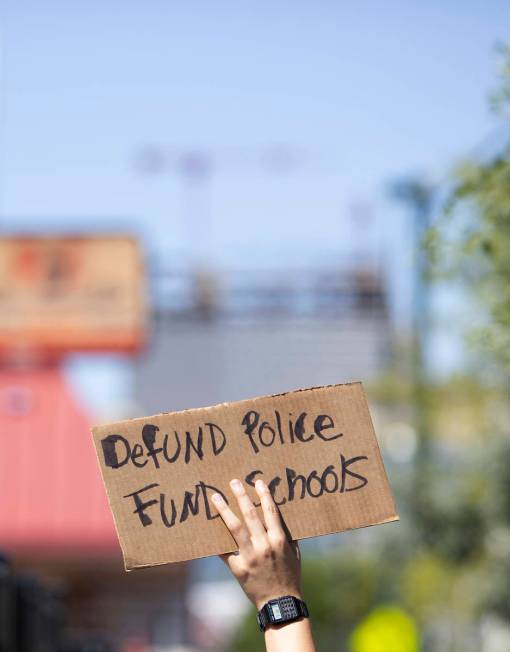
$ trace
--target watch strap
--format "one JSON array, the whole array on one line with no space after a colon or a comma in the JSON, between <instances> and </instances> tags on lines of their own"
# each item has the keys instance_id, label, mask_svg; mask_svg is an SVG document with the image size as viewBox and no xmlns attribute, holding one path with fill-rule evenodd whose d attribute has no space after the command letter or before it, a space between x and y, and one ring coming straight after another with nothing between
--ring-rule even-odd
<instances>
[{"instance_id":1,"label":"watch strap","mask_svg":"<svg viewBox=\"0 0 510 652\"><path fill-rule=\"evenodd\" d=\"M294 596L290 596L282 596L266 603L257 614L257 620L260 629L263 633L270 624L283 624L294 621L303 617L309 617L309 612L305 602ZM283 617L277 621L272 620L269 611L272 608L271 603L288 601L291 600L294 604L297 614L290 617Z\"/></svg>"}]
</instances>

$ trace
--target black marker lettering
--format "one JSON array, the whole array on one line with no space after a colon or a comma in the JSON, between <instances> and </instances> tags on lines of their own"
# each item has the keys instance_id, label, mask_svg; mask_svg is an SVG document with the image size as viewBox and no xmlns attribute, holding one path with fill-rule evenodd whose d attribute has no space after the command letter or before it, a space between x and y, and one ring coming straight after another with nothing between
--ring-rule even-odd
<instances>
[{"instance_id":1,"label":"black marker lettering","mask_svg":"<svg viewBox=\"0 0 510 652\"><path fill-rule=\"evenodd\" d=\"M288 424L289 424L290 443L294 443L295 439L293 424L293 423L292 419L289 418ZM290 417L292 416L292 413L289 413L289 417Z\"/></svg>"},{"instance_id":2,"label":"black marker lettering","mask_svg":"<svg viewBox=\"0 0 510 652\"><path fill-rule=\"evenodd\" d=\"M242 421L242 425L244 425L245 429L244 433L248 435L251 444L255 453L259 453L259 449L254 440L253 436L253 432L257 425L259 421L260 416L257 412L253 411L248 411L245 415Z\"/></svg>"},{"instance_id":3,"label":"black marker lettering","mask_svg":"<svg viewBox=\"0 0 510 652\"><path fill-rule=\"evenodd\" d=\"M305 419L308 413L304 412L301 413L296 421L294 429L295 435L300 441L304 442L308 441L312 439L314 435L312 434L307 437L304 436L305 426Z\"/></svg>"},{"instance_id":4,"label":"black marker lettering","mask_svg":"<svg viewBox=\"0 0 510 652\"><path fill-rule=\"evenodd\" d=\"M283 435L282 428L280 413L276 410L275 409L275 414L277 426L277 428L281 444L285 444Z\"/></svg>"},{"instance_id":5,"label":"black marker lettering","mask_svg":"<svg viewBox=\"0 0 510 652\"><path fill-rule=\"evenodd\" d=\"M175 503L174 499L170 499L172 513L169 521L165 509L165 496L162 492L160 495L160 508L161 516L163 523L167 528L171 527L175 524L176 516L176 512L177 512Z\"/></svg>"},{"instance_id":6,"label":"black marker lettering","mask_svg":"<svg viewBox=\"0 0 510 652\"><path fill-rule=\"evenodd\" d=\"M226 443L226 436L223 430L217 425L209 422L204 424L209 427L210 435L212 444L213 454L216 456L222 452L225 447ZM221 442L218 446L215 431L218 431L219 435L221 438Z\"/></svg>"},{"instance_id":7,"label":"black marker lettering","mask_svg":"<svg viewBox=\"0 0 510 652\"><path fill-rule=\"evenodd\" d=\"M101 440L104 458L106 466L116 469L127 463L130 457L130 447L129 443L125 438L118 434L112 434ZM125 448L125 458L119 462L116 449L117 442L122 442Z\"/></svg>"},{"instance_id":8,"label":"black marker lettering","mask_svg":"<svg viewBox=\"0 0 510 652\"><path fill-rule=\"evenodd\" d=\"M187 465L190 461L191 455L191 449L193 449L201 461L203 458L203 432L202 427L199 427L198 431L197 442L196 446L193 441L191 433L188 431L186 431L185 447L185 455L184 460Z\"/></svg>"},{"instance_id":9,"label":"black marker lettering","mask_svg":"<svg viewBox=\"0 0 510 652\"><path fill-rule=\"evenodd\" d=\"M286 498L284 496L281 501L278 501L275 496L277 488L281 481L281 478L278 476L276 476L269 482L268 487L270 492L276 505L278 506L283 504L286 502Z\"/></svg>"},{"instance_id":10,"label":"black marker lettering","mask_svg":"<svg viewBox=\"0 0 510 652\"><path fill-rule=\"evenodd\" d=\"M164 438L163 449L163 453L165 458L167 462L172 463L179 457L181 449L181 444L179 436L176 430L174 432L176 443L176 450L173 456L169 457L168 454L168 442L169 436L167 433Z\"/></svg>"},{"instance_id":11,"label":"black marker lettering","mask_svg":"<svg viewBox=\"0 0 510 652\"><path fill-rule=\"evenodd\" d=\"M152 499L146 502L142 501L139 495L141 493L148 490L160 486L156 483L153 483L127 495L123 496L124 498L133 497L134 502L136 508L133 513L137 514L143 526L145 527L152 524L152 519L144 512L147 508L157 503L157 499Z\"/></svg>"},{"instance_id":12,"label":"black marker lettering","mask_svg":"<svg viewBox=\"0 0 510 652\"><path fill-rule=\"evenodd\" d=\"M135 444L132 450L131 458L134 465L139 468L142 468L147 464L148 460L146 460L143 462L138 462L136 461L138 457L142 457L144 455L143 448L140 444Z\"/></svg>"},{"instance_id":13,"label":"black marker lettering","mask_svg":"<svg viewBox=\"0 0 510 652\"><path fill-rule=\"evenodd\" d=\"M185 521L190 516L190 512L195 517L199 512L200 504L199 500L200 490L200 486L196 484L195 492L194 494L188 491L185 491L184 498L183 507L180 519L181 523Z\"/></svg>"},{"instance_id":14,"label":"black marker lettering","mask_svg":"<svg viewBox=\"0 0 510 652\"><path fill-rule=\"evenodd\" d=\"M259 428L258 435L259 433L259 439L261 444L266 447L270 447L274 443L275 437L275 430L270 426L268 422L264 421ZM271 431L271 435L269 441L265 442L262 433L266 430Z\"/></svg>"},{"instance_id":15,"label":"black marker lettering","mask_svg":"<svg viewBox=\"0 0 510 652\"><path fill-rule=\"evenodd\" d=\"M325 436L322 431L327 429L334 428L334 424L333 420L330 416L325 414L320 414L322 415L317 416L314 422L314 431L316 435L325 441L330 441L338 438L343 436L343 433L339 433L328 437Z\"/></svg>"},{"instance_id":16,"label":"black marker lettering","mask_svg":"<svg viewBox=\"0 0 510 652\"><path fill-rule=\"evenodd\" d=\"M339 480L337 475L334 470L334 465L329 465L322 474L321 478L321 482L325 492L328 493L333 493L337 491L339 484ZM332 487L328 487L328 478L330 476L334 479L334 483Z\"/></svg>"},{"instance_id":17,"label":"black marker lettering","mask_svg":"<svg viewBox=\"0 0 510 652\"><path fill-rule=\"evenodd\" d=\"M341 457L342 477L341 484L340 493L352 491L360 489L365 486L368 482L367 478L349 470L348 467L352 464L358 461L369 459L365 456L359 456L348 459L348 461L341 453ZM349 488L345 488L345 481L347 475L354 477L362 481L361 483L354 487Z\"/></svg>"},{"instance_id":18,"label":"black marker lettering","mask_svg":"<svg viewBox=\"0 0 510 652\"><path fill-rule=\"evenodd\" d=\"M286 478L288 485L288 500L291 501L294 499L294 494L295 486L298 481L301 481L301 492L300 499L303 499L305 495L306 485L305 477L301 475L296 474L296 471L290 468L286 468Z\"/></svg>"},{"instance_id":19,"label":"black marker lettering","mask_svg":"<svg viewBox=\"0 0 510 652\"><path fill-rule=\"evenodd\" d=\"M321 480L318 475L316 470L313 470L309 475L306 483L308 494L312 497L319 497L323 494L324 490L322 485ZM315 494L312 490L312 481L315 480L318 484L318 489Z\"/></svg>"},{"instance_id":20,"label":"black marker lettering","mask_svg":"<svg viewBox=\"0 0 510 652\"><path fill-rule=\"evenodd\" d=\"M154 448L155 441L156 437L156 432L159 431L159 427L152 424L145 424L142 429L142 438L147 449L147 455L153 458L154 463L156 468L160 468L158 457L157 457L160 452L162 452L162 447L158 448Z\"/></svg>"}]
</instances>

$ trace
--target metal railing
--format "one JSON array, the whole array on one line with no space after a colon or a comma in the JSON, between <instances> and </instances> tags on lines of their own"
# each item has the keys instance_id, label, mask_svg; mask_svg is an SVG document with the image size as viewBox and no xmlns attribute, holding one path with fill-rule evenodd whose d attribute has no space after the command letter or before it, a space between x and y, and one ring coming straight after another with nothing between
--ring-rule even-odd
<instances>
[{"instance_id":1,"label":"metal railing","mask_svg":"<svg viewBox=\"0 0 510 652\"><path fill-rule=\"evenodd\" d=\"M387 299L384 278L377 270L361 267L347 269L228 271L201 270L193 272L180 269L168 269L155 272L152 277L153 301L156 316L177 319L203 319L312 318L335 319L345 317L364 318L383 318L386 314Z\"/></svg>"}]
</instances>

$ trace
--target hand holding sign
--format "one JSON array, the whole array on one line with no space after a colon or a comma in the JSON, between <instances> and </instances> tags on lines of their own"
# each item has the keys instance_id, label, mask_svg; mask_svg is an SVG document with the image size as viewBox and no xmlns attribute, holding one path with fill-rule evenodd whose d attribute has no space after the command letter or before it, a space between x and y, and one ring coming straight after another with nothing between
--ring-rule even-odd
<instances>
[{"instance_id":1,"label":"hand holding sign","mask_svg":"<svg viewBox=\"0 0 510 652\"><path fill-rule=\"evenodd\" d=\"M237 501L243 520L239 519L232 511L220 494L214 494L212 499L223 520L239 547L239 553L227 553L221 556L240 583L247 596L259 610L268 600L287 594L301 597L299 549L297 543L289 540L284 530L278 509L274 502L267 485L261 480L257 480L255 488L261 502L264 524L260 520L258 514L243 485L239 480L234 479L230 484Z\"/></svg>"},{"instance_id":2,"label":"hand holding sign","mask_svg":"<svg viewBox=\"0 0 510 652\"><path fill-rule=\"evenodd\" d=\"M398 519L360 382L317 388L175 413L168 413L95 427L93 432L100 465L124 555L126 568L130 569L234 551L241 546L220 521L211 496L218 493L235 514L236 495L228 483L232 477L240 477L246 484L256 507L261 507L255 489L257 480L262 479L279 509L289 536L293 540L391 521ZM258 517L256 523L250 507L251 528L260 529L262 523Z\"/></svg>"},{"instance_id":3,"label":"hand holding sign","mask_svg":"<svg viewBox=\"0 0 510 652\"><path fill-rule=\"evenodd\" d=\"M279 511L266 484L260 478L255 484L255 489L260 500L264 519L264 523L259 519L257 511L247 494L244 486L239 480L235 479L229 482L241 513L241 519L236 516L228 506L220 494L213 494L212 499L226 525L240 547L238 553L229 553L221 555L247 595L259 611L269 601L291 595L295 598L302 599L301 586L301 570L299 546L297 542L289 540L284 529ZM295 616L291 622L287 622L283 628L279 626L265 628L266 648L268 652L291 649L297 652L316 652L309 619Z\"/></svg>"}]
</instances>

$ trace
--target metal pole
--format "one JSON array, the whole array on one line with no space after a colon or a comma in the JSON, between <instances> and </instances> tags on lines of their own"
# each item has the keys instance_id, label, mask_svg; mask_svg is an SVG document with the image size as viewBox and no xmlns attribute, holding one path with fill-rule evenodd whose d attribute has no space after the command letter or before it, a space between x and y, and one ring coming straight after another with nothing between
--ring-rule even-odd
<instances>
[{"instance_id":1,"label":"metal pole","mask_svg":"<svg viewBox=\"0 0 510 652\"><path fill-rule=\"evenodd\" d=\"M413 228L414 271L413 280L412 331L412 362L413 392L417 441L413 494L413 501L418 508L424 507L424 503L431 459L431 438L430 405L428 390L428 366L427 362L430 321L430 316L427 275L428 266L426 253L424 249L424 237L430 225L434 194L433 188L419 179L411 179L401 180L392 187L392 196L410 208Z\"/></svg>"}]
</instances>

